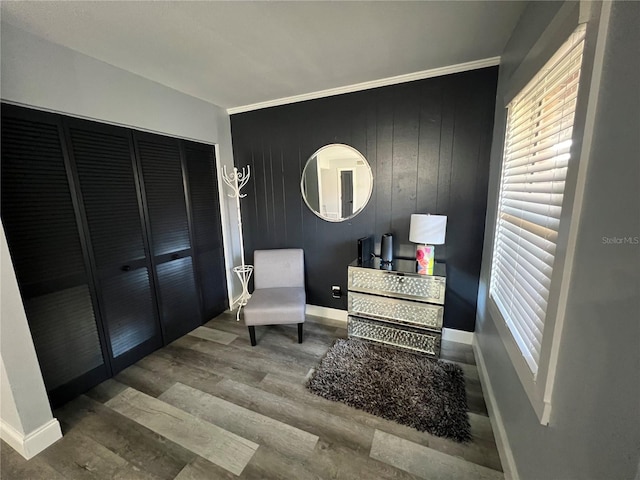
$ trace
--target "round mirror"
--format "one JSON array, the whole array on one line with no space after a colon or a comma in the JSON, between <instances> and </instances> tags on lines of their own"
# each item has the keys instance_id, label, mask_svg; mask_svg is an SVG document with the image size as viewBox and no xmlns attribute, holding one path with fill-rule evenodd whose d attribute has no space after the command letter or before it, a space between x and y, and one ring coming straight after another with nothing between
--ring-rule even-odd
<instances>
[{"instance_id":1,"label":"round mirror","mask_svg":"<svg viewBox=\"0 0 640 480\"><path fill-rule=\"evenodd\" d=\"M307 205L316 215L325 220L333 222L340 222L354 217L366 206L371 196L373 185L373 177L371 169L365 157L357 150L347 145L341 144L330 144L319 149L310 157L306 164L302 175L301 184L302 195Z\"/></svg>"}]
</instances>

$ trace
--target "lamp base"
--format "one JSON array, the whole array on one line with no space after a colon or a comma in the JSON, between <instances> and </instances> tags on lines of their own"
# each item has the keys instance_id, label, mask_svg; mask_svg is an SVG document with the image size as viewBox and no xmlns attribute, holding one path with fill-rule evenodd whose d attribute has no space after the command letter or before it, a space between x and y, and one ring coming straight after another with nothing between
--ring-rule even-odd
<instances>
[{"instance_id":1,"label":"lamp base","mask_svg":"<svg viewBox=\"0 0 640 480\"><path fill-rule=\"evenodd\" d=\"M417 267L417 273L421 274L425 274L432 275L434 268L434 257L435 247L432 245L418 245L416 253Z\"/></svg>"}]
</instances>

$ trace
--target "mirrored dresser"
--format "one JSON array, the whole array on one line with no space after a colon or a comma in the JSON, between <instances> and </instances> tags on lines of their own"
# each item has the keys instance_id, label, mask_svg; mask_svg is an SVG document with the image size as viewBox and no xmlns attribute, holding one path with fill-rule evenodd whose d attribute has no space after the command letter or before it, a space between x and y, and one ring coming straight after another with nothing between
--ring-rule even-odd
<instances>
[{"instance_id":1,"label":"mirrored dresser","mask_svg":"<svg viewBox=\"0 0 640 480\"><path fill-rule=\"evenodd\" d=\"M446 285L446 264L435 262L433 274L417 274L417 262L412 260L396 259L391 264L383 264L378 257L360 263L356 260L348 266L348 336L371 341L414 352L418 352L439 358L443 320Z\"/></svg>"}]
</instances>

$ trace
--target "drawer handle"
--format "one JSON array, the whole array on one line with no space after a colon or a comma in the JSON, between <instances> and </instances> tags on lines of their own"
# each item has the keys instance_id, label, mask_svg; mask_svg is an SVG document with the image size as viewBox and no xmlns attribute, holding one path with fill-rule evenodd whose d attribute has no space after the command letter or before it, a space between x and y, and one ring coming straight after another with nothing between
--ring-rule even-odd
<instances>
[{"instance_id":1,"label":"drawer handle","mask_svg":"<svg viewBox=\"0 0 640 480\"><path fill-rule=\"evenodd\" d=\"M175 253L171 255L171 259L174 260L176 260L180 258L180 255L176 253Z\"/></svg>"},{"instance_id":2,"label":"drawer handle","mask_svg":"<svg viewBox=\"0 0 640 480\"><path fill-rule=\"evenodd\" d=\"M130 265L123 265L121 268L121 270L127 272L131 270L131 269Z\"/></svg>"}]
</instances>

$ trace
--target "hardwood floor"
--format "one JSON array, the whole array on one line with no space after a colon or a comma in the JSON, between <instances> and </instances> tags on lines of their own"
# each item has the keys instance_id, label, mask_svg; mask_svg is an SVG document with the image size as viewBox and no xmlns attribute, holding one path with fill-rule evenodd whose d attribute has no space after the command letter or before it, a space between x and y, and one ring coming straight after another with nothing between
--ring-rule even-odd
<instances>
[{"instance_id":1,"label":"hardwood floor","mask_svg":"<svg viewBox=\"0 0 640 480\"><path fill-rule=\"evenodd\" d=\"M260 327L256 330L258 345L251 348L247 328L230 313L225 313L185 336L157 351L54 412L61 423L65 437L28 462L3 442L0 454L1 479L55 480L60 479L134 479L201 480L234 478L255 479L503 479L502 470L470 345L443 342L442 359L459 363L464 370L473 440L466 445L421 432L310 394L304 387L305 380L335 339L346 337L346 330L335 321L313 317L307 318L304 343L298 345L296 325Z\"/></svg>"}]
</instances>

